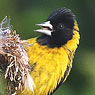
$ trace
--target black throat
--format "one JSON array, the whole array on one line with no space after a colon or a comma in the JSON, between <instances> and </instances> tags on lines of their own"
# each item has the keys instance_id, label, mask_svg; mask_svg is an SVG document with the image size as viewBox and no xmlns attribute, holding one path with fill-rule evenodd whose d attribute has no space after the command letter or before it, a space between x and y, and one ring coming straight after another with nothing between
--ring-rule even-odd
<instances>
[{"instance_id":1,"label":"black throat","mask_svg":"<svg viewBox=\"0 0 95 95\"><path fill-rule=\"evenodd\" d=\"M53 48L58 47L58 48L62 46L63 45L65 45L68 41L72 39L73 33L74 32L70 29L67 30L63 32L56 32L52 33L52 36L48 36L44 34L43 34L39 37L37 38L37 42L41 45L45 45L49 47L49 48Z\"/></svg>"}]
</instances>

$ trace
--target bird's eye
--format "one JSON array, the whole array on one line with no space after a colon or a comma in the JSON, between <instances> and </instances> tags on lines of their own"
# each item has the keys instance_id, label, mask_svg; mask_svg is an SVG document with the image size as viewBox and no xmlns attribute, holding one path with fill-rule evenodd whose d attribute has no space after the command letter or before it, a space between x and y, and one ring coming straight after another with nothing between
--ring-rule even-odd
<instances>
[{"instance_id":1,"label":"bird's eye","mask_svg":"<svg viewBox=\"0 0 95 95\"><path fill-rule=\"evenodd\" d=\"M59 22L58 27L59 29L63 29L64 28L64 24L60 23Z\"/></svg>"}]
</instances>

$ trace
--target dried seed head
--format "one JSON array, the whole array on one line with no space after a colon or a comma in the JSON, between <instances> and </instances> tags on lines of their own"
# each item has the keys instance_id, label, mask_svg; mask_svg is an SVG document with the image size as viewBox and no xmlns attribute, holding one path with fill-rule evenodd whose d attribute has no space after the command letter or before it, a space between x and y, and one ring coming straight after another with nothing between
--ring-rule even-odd
<instances>
[{"instance_id":1,"label":"dried seed head","mask_svg":"<svg viewBox=\"0 0 95 95\"><path fill-rule=\"evenodd\" d=\"M27 46L28 44L21 40L18 34L16 34L16 31L12 31L10 28L9 22L7 26L3 28L3 24L8 23L6 22L10 21L6 16L1 23L0 26L0 54L5 58L4 60L6 60L6 63L2 60L0 60L0 67L1 69L1 64L5 65L7 66L3 67L5 71L5 79L8 79L8 89L10 92L11 93L7 95L17 95L15 94L17 90L21 90L21 91L28 87L31 91L33 91L34 83L32 78L29 73L31 70L31 68L29 64L28 65L29 60L28 62L28 57L26 49L24 48L26 44Z\"/></svg>"}]
</instances>

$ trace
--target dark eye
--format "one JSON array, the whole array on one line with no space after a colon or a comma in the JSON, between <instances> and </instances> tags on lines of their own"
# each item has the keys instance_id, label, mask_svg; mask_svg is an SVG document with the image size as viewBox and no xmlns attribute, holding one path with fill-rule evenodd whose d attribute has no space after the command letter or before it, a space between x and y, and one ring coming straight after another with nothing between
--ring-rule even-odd
<instances>
[{"instance_id":1,"label":"dark eye","mask_svg":"<svg viewBox=\"0 0 95 95\"><path fill-rule=\"evenodd\" d=\"M59 29L63 29L64 28L64 24L60 23L59 22L58 27Z\"/></svg>"}]
</instances>

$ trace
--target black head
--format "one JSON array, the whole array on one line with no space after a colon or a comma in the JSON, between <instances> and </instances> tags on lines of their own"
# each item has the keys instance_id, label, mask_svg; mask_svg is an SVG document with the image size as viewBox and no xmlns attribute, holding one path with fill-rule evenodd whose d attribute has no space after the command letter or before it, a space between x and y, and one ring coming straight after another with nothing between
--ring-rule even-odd
<instances>
[{"instance_id":1,"label":"black head","mask_svg":"<svg viewBox=\"0 0 95 95\"><path fill-rule=\"evenodd\" d=\"M62 8L58 9L51 13L51 14L46 21L48 22L48 25L45 24L47 23L41 23L44 25L38 24L38 25L42 26L42 30L46 31L45 30L47 29L50 34L48 36L45 32L43 33L42 31L42 36L37 39L38 43L42 44L43 45L47 45L47 46L52 48L56 47L60 47L65 44L67 43L67 41L71 40L73 35L73 31L75 19L75 15L71 12L71 10L65 8Z\"/></svg>"},{"instance_id":2,"label":"black head","mask_svg":"<svg viewBox=\"0 0 95 95\"><path fill-rule=\"evenodd\" d=\"M59 29L58 30L63 30L63 28L66 28L67 27L67 28L70 28L73 29L73 26L74 26L75 15L71 11L70 9L66 9L66 8L60 8L60 9L55 10L54 12L52 12L52 14L48 17L47 21L50 21L50 23L53 25L53 28ZM62 26L63 26L63 27ZM62 28L61 27L62 27Z\"/></svg>"}]
</instances>

